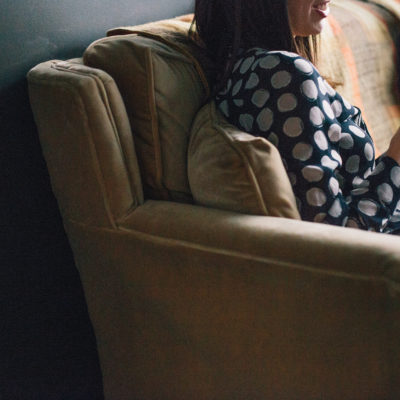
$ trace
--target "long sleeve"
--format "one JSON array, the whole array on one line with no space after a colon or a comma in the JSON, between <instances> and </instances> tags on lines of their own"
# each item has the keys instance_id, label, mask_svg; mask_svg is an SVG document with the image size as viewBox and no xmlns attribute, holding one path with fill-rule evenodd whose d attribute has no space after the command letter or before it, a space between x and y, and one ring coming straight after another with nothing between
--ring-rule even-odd
<instances>
[{"instance_id":1,"label":"long sleeve","mask_svg":"<svg viewBox=\"0 0 400 400\"><path fill-rule=\"evenodd\" d=\"M355 227L382 232L390 228L390 223L398 213L400 194L400 166L386 155L375 161L374 145L358 109L347 102L323 79L312 64L295 53L252 49L238 61L224 91L219 94L216 99L220 109L233 124L254 135L264 137L273 143L279 150L291 181L301 216L305 220Z\"/></svg>"}]
</instances>

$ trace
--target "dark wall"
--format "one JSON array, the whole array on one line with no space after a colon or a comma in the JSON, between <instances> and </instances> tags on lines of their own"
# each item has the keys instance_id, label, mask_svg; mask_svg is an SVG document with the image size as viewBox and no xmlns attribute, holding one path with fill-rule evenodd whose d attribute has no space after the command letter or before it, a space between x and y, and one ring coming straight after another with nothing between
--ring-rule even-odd
<instances>
[{"instance_id":1,"label":"dark wall","mask_svg":"<svg viewBox=\"0 0 400 400\"><path fill-rule=\"evenodd\" d=\"M104 35L107 29L117 26L137 24L187 13L192 11L194 0L1 0L0 11L0 305L0 399L96 399L102 397L101 377L98 362L94 335L90 323L79 278L51 189L30 107L25 76L29 69L38 63L49 59L78 57L90 42Z\"/></svg>"}]
</instances>

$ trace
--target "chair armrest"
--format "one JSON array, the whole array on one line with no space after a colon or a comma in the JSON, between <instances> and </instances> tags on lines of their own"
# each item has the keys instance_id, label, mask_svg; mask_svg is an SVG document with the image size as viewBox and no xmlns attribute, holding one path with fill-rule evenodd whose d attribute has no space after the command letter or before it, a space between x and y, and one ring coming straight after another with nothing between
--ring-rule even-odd
<instances>
[{"instance_id":1,"label":"chair armrest","mask_svg":"<svg viewBox=\"0 0 400 400\"><path fill-rule=\"evenodd\" d=\"M126 231L139 231L160 238L185 242L190 246L202 246L216 252L229 252L240 257L263 258L291 264L300 267L314 268L321 273L346 274L358 274L361 278L390 276L397 280L400 276L394 272L400 268L400 237L354 229L282 218L248 215L192 205L157 201L148 201L119 224L119 229Z\"/></svg>"},{"instance_id":2,"label":"chair armrest","mask_svg":"<svg viewBox=\"0 0 400 400\"><path fill-rule=\"evenodd\" d=\"M212 399L328 399L398 398L400 391L400 322L399 280L400 254L398 238L355 230L280 218L249 216L189 205L149 200L113 229L96 228L74 223L67 224L97 338L107 399L135 398Z\"/></svg>"},{"instance_id":3,"label":"chair armrest","mask_svg":"<svg viewBox=\"0 0 400 400\"><path fill-rule=\"evenodd\" d=\"M115 226L115 220L124 217L143 201L142 189L130 126L123 101L113 79L103 71L82 65L79 60L59 61L54 60L37 65L28 74L29 91L31 103L39 133L40 141L47 164L53 188L60 206L63 217L98 226Z\"/></svg>"}]
</instances>

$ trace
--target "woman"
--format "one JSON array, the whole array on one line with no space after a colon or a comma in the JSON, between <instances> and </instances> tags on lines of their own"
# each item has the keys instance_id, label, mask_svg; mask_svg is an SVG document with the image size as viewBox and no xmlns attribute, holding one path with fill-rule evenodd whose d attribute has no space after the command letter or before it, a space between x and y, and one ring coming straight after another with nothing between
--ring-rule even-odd
<instances>
[{"instance_id":1,"label":"woman","mask_svg":"<svg viewBox=\"0 0 400 400\"><path fill-rule=\"evenodd\" d=\"M329 13L329 0L197 0L195 7L195 21L198 34L216 64L217 74L214 95L218 108L232 124L256 136L264 137L274 144L280 152L295 194L302 219L389 233L400 232L400 129L392 139L387 153L375 160L374 145L357 107L352 106L323 79L313 64L316 54L316 35L322 31L325 20Z\"/></svg>"}]
</instances>

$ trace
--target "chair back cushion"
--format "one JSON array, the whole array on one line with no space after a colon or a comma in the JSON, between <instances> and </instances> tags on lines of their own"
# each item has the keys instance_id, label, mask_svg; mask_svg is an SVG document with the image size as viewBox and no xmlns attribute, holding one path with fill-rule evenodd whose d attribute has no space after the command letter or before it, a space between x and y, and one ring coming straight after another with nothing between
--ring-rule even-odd
<instances>
[{"instance_id":1,"label":"chair back cushion","mask_svg":"<svg viewBox=\"0 0 400 400\"><path fill-rule=\"evenodd\" d=\"M197 115L192 127L188 155L188 176L193 197L196 203L207 206L250 214L263 215L300 219L293 191L278 151L270 142L263 138L254 136L239 130L234 126L228 123L216 107L213 100L202 108Z\"/></svg>"},{"instance_id":2,"label":"chair back cushion","mask_svg":"<svg viewBox=\"0 0 400 400\"><path fill-rule=\"evenodd\" d=\"M143 26L139 30L131 29L134 33L107 37L99 40L90 45L84 54L84 63L92 67L102 69L111 75L115 81L124 100L134 137L146 198L167 199L178 201L192 201L187 175L187 154L188 136L191 124L197 112L205 102L209 95L207 80L200 65L192 54L188 33L190 24L186 22L170 20L164 28L163 21ZM129 28L118 30L117 33L129 33Z\"/></svg>"}]
</instances>

